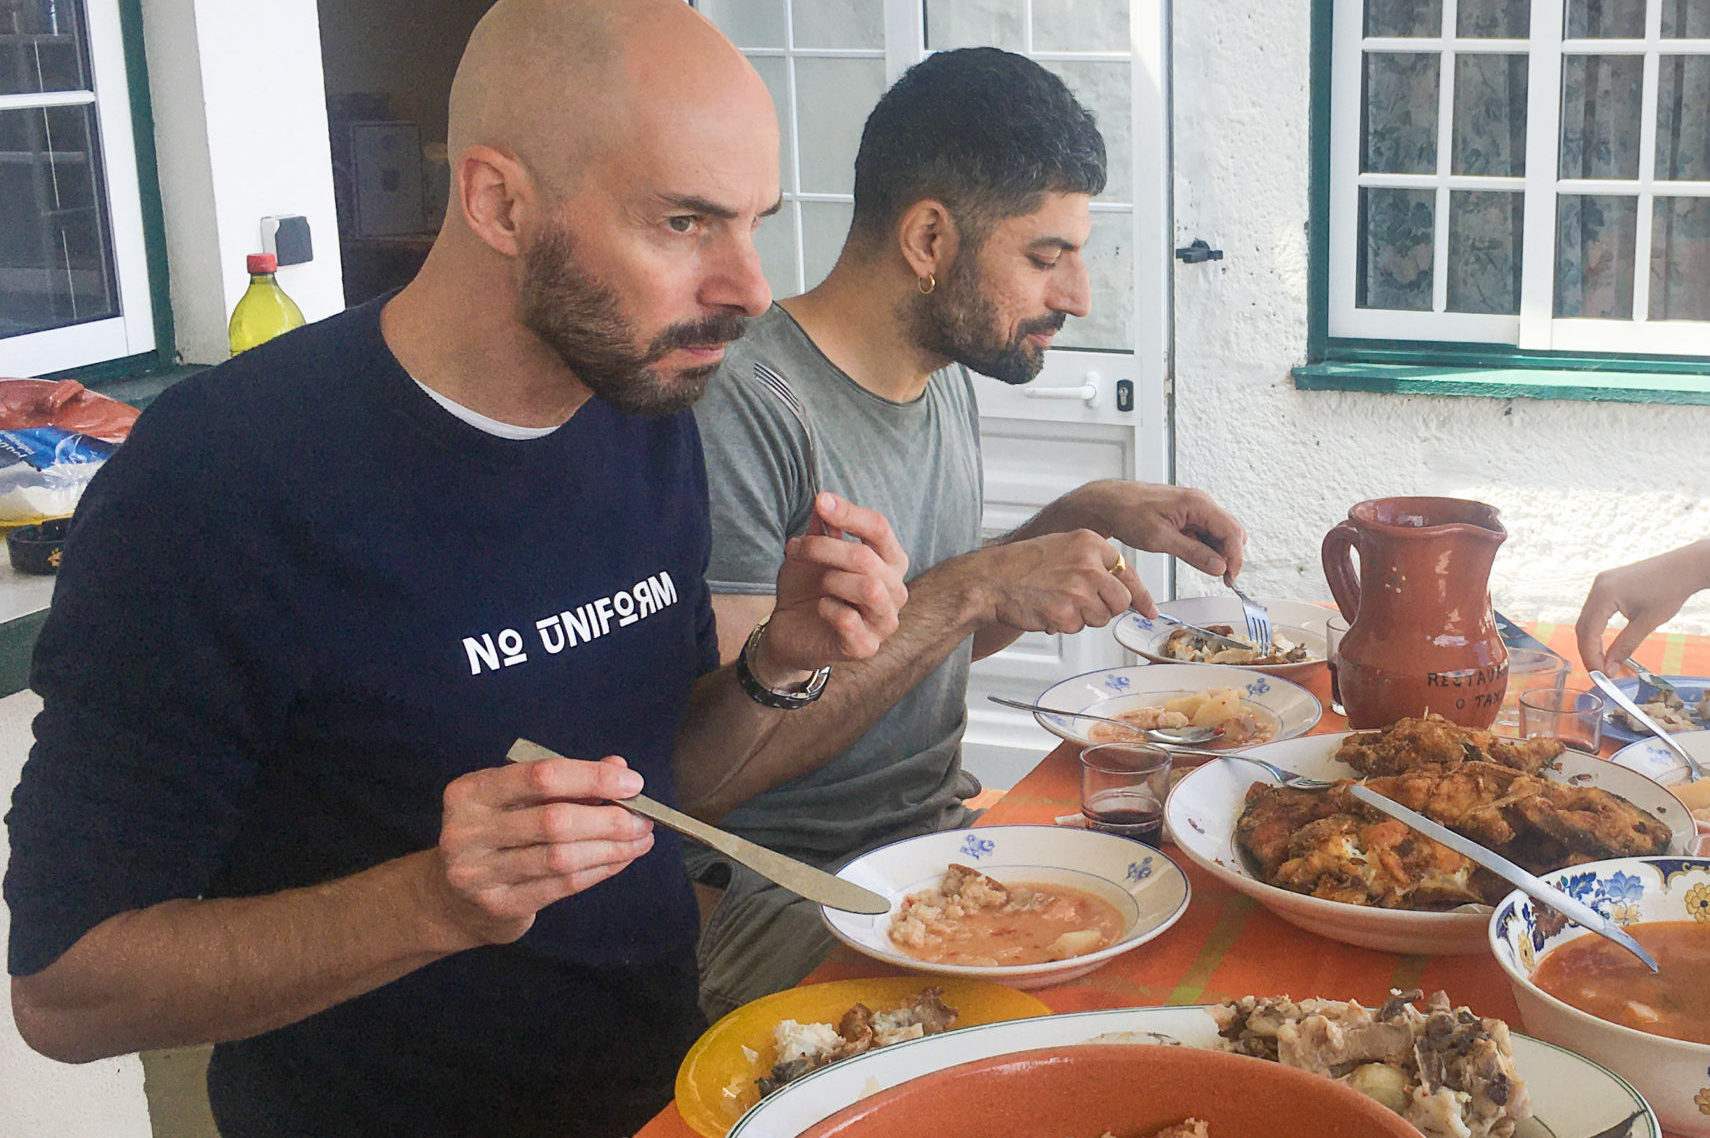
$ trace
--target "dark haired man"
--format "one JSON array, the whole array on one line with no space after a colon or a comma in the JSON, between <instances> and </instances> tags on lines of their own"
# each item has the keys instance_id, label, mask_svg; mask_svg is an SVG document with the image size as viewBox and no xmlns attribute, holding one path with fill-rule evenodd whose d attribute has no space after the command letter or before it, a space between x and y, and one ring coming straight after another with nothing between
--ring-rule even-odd
<instances>
[{"instance_id":1,"label":"dark haired man","mask_svg":"<svg viewBox=\"0 0 1710 1138\"><path fill-rule=\"evenodd\" d=\"M821 286L772 308L730 354L697 414L708 454L715 538L709 574L726 659L740 649L739 635L774 604L766 565L806 521L813 480L884 510L918 570L898 630L871 660L841 671L839 690L780 727L765 757L684 772L680 784L692 808L755 840L827 866L889 840L967 823L966 801L979 787L959 766L968 666L1026 631L1072 632L1106 623L1130 606L1155 611L1140 581L1107 539L1175 555L1207 573L1235 575L1241 567L1242 528L1199 491L1126 482L1091 483L1053 503L1013 534L982 547L978 417L968 367L1016 384L1032 379L1064 318L1089 311L1089 285L1081 250L1090 230L1089 200L1105 185L1105 148L1091 116L1056 77L1022 56L981 47L936 54L907 73L882 97L867 121L856 162L854 224L838 261ZM707 921L700 947L703 1007L711 1016L801 978L831 945L813 909L703 850L690 852L691 876L723 893ZM812 443L766 381L781 379L795 389L813 425Z\"/></svg>"},{"instance_id":2,"label":"dark haired man","mask_svg":"<svg viewBox=\"0 0 1710 1138\"><path fill-rule=\"evenodd\" d=\"M704 569L710 545L704 467L689 407L744 322L770 303L752 233L779 200L776 118L763 82L731 44L681 0L498 0L477 25L453 81L449 120L453 195L426 266L404 290L265 344L162 394L82 498L31 678L45 705L9 818L12 1005L21 1036L42 1054L73 1063L149 1048L213 1042L209 1101L225 1138L510 1138L631 1135L668 1100L679 1059L702 1029L694 970L695 905L677 839L613 804L642 790L670 800L673 747L710 755L706 740L755 747L822 684L820 667L873 651L903 601L903 558L881 516L825 494L803 539L774 552L780 605L737 666L720 668ZM571 756L513 766L504 757L519 735Z\"/></svg>"}]
</instances>

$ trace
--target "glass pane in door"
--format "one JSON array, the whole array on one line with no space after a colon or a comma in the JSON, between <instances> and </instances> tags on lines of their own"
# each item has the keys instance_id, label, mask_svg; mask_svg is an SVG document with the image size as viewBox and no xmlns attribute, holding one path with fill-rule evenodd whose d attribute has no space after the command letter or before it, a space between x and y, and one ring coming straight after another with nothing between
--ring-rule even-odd
<instances>
[{"instance_id":1,"label":"glass pane in door","mask_svg":"<svg viewBox=\"0 0 1710 1138\"><path fill-rule=\"evenodd\" d=\"M1443 23L1442 0L1366 0L1364 34L1368 37L1435 37L1441 35Z\"/></svg>"},{"instance_id":2,"label":"glass pane in door","mask_svg":"<svg viewBox=\"0 0 1710 1138\"><path fill-rule=\"evenodd\" d=\"M0 336L18 335L119 315L114 259L109 243L107 206L93 104L0 111L0 151L10 159L0 165L0 202L6 203L0 230Z\"/></svg>"},{"instance_id":3,"label":"glass pane in door","mask_svg":"<svg viewBox=\"0 0 1710 1138\"><path fill-rule=\"evenodd\" d=\"M1128 352L1134 349L1134 283L1136 268L1133 249L1134 219L1131 210L1094 212L1091 233L1085 252L1090 285L1091 309L1087 318L1070 318L1056 341L1056 347L1064 349L1099 349Z\"/></svg>"},{"instance_id":4,"label":"glass pane in door","mask_svg":"<svg viewBox=\"0 0 1710 1138\"><path fill-rule=\"evenodd\" d=\"M1523 39L1529 37L1531 15L1530 0L1459 0L1456 11L1456 31L1459 36L1470 38L1490 38Z\"/></svg>"},{"instance_id":5,"label":"glass pane in door","mask_svg":"<svg viewBox=\"0 0 1710 1138\"><path fill-rule=\"evenodd\" d=\"M777 215L762 220L755 234L755 244L760 256L762 271L775 297L781 298L796 295L803 290L797 269L796 246L796 217L797 203L787 200Z\"/></svg>"},{"instance_id":6,"label":"glass pane in door","mask_svg":"<svg viewBox=\"0 0 1710 1138\"><path fill-rule=\"evenodd\" d=\"M1710 0L1663 0L1663 9L1661 23L1661 35L1666 38L1710 38Z\"/></svg>"},{"instance_id":7,"label":"glass pane in door","mask_svg":"<svg viewBox=\"0 0 1710 1138\"><path fill-rule=\"evenodd\" d=\"M1646 6L1646 0L1569 0L1565 25L1565 35L1569 38L1643 38Z\"/></svg>"},{"instance_id":8,"label":"glass pane in door","mask_svg":"<svg viewBox=\"0 0 1710 1138\"><path fill-rule=\"evenodd\" d=\"M1653 320L1681 319L1710 322L1710 198L1659 198L1654 201L1650 270L1649 317Z\"/></svg>"},{"instance_id":9,"label":"glass pane in door","mask_svg":"<svg viewBox=\"0 0 1710 1138\"><path fill-rule=\"evenodd\" d=\"M785 0L696 0L695 6L740 48L763 48L780 49L786 46L786 29Z\"/></svg>"},{"instance_id":10,"label":"glass pane in door","mask_svg":"<svg viewBox=\"0 0 1710 1138\"><path fill-rule=\"evenodd\" d=\"M882 59L796 58L795 63L797 84L801 187L803 193L853 193L853 162L866 118L885 89L885 67Z\"/></svg>"},{"instance_id":11,"label":"glass pane in door","mask_svg":"<svg viewBox=\"0 0 1710 1138\"><path fill-rule=\"evenodd\" d=\"M1638 176L1643 66L1643 56L1634 55L1565 56L1564 60L1561 111L1560 176L1569 179L1632 179Z\"/></svg>"},{"instance_id":12,"label":"glass pane in door","mask_svg":"<svg viewBox=\"0 0 1710 1138\"><path fill-rule=\"evenodd\" d=\"M1105 62L1057 62L1044 64L1048 69L1058 74L1080 102L1094 115L1105 144L1107 159L1107 184L1101 200L1126 203L1133 200L1132 171L1132 117L1129 109L1132 101L1130 64L1126 61Z\"/></svg>"},{"instance_id":13,"label":"glass pane in door","mask_svg":"<svg viewBox=\"0 0 1710 1138\"><path fill-rule=\"evenodd\" d=\"M833 267L847 237L853 212L853 203L835 202L801 202L805 288L812 288L821 282Z\"/></svg>"},{"instance_id":14,"label":"glass pane in door","mask_svg":"<svg viewBox=\"0 0 1710 1138\"><path fill-rule=\"evenodd\" d=\"M1518 314L1520 298L1520 274L1524 208L1521 193L1500 191L1455 191L1451 192L1447 257L1447 310L1458 312L1502 314Z\"/></svg>"},{"instance_id":15,"label":"glass pane in door","mask_svg":"<svg viewBox=\"0 0 1710 1138\"><path fill-rule=\"evenodd\" d=\"M1129 0L1033 0L1033 50L1041 52L1098 52L1127 51L1130 43Z\"/></svg>"},{"instance_id":16,"label":"glass pane in door","mask_svg":"<svg viewBox=\"0 0 1710 1138\"><path fill-rule=\"evenodd\" d=\"M0 5L0 95L93 90L85 38L80 29L81 4L59 0L5 0Z\"/></svg>"},{"instance_id":17,"label":"glass pane in door","mask_svg":"<svg viewBox=\"0 0 1710 1138\"><path fill-rule=\"evenodd\" d=\"M989 45L1020 52L1026 49L1025 0L930 0L925 5L925 36L927 51L937 51L972 46Z\"/></svg>"},{"instance_id":18,"label":"glass pane in door","mask_svg":"<svg viewBox=\"0 0 1710 1138\"><path fill-rule=\"evenodd\" d=\"M834 4L827 4L820 0L793 0L793 46L802 49L863 49L882 50L884 46L884 23L883 0L842 0Z\"/></svg>"},{"instance_id":19,"label":"glass pane in door","mask_svg":"<svg viewBox=\"0 0 1710 1138\"><path fill-rule=\"evenodd\" d=\"M1363 187L1360 191L1358 230L1361 238L1361 253L1356 269L1356 304L1361 308L1431 311L1433 302L1433 247L1435 228L1435 191L1427 189L1395 189Z\"/></svg>"},{"instance_id":20,"label":"glass pane in door","mask_svg":"<svg viewBox=\"0 0 1710 1138\"><path fill-rule=\"evenodd\" d=\"M1562 195L1558 201L1555 290L1555 316L1629 320L1633 315L1633 277L1635 261L1637 198L1608 195Z\"/></svg>"},{"instance_id":21,"label":"glass pane in door","mask_svg":"<svg viewBox=\"0 0 1710 1138\"><path fill-rule=\"evenodd\" d=\"M1528 57L1520 54L1462 54L1455 59L1451 174L1524 176L1525 170Z\"/></svg>"},{"instance_id":22,"label":"glass pane in door","mask_svg":"<svg viewBox=\"0 0 1710 1138\"><path fill-rule=\"evenodd\" d=\"M765 56L748 59L767 86L779 121L780 185L785 193L794 192L794 137L790 127L787 60L778 57Z\"/></svg>"}]
</instances>

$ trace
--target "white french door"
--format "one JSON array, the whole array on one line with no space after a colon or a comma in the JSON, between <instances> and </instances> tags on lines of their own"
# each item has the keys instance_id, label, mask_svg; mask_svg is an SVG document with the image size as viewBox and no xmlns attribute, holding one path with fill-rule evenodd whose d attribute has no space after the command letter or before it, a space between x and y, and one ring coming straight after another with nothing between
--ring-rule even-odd
<instances>
[{"instance_id":1,"label":"white french door","mask_svg":"<svg viewBox=\"0 0 1710 1138\"><path fill-rule=\"evenodd\" d=\"M986 44L1028 55L1061 76L1096 116L1109 153L1109 185L1094 204L1093 233L1088 249L1094 311L1067 324L1040 377L1021 388L980 380L986 499L984 528L989 537L1009 531L1053 498L1092 479L1118 477L1166 483L1173 470L1169 401L1170 299L1169 134L1166 59L1168 0L696 0L696 5L742 48L769 85L781 118L784 211L762 231L762 259L776 294L790 296L823 280L842 245L852 211L853 162L864 119L887 85L931 51ZM964 761L988 786L1008 786L1056 742L1027 715L988 703L987 693L1031 699L1064 677L1133 660L1104 628L1069 636L1031 634L974 667ZM1165 558L1129 553L1157 598L1172 595L1172 574Z\"/></svg>"}]
</instances>

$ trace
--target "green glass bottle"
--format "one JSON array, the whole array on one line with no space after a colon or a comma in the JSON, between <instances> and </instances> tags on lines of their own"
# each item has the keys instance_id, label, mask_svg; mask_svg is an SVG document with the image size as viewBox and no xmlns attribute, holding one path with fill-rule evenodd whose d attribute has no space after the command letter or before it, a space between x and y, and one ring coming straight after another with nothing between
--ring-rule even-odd
<instances>
[{"instance_id":1,"label":"green glass bottle","mask_svg":"<svg viewBox=\"0 0 1710 1138\"><path fill-rule=\"evenodd\" d=\"M248 254L247 268L251 278L248 288L235 307L228 328L231 354L235 355L305 323L301 310L282 289L276 280L277 260L273 253Z\"/></svg>"}]
</instances>

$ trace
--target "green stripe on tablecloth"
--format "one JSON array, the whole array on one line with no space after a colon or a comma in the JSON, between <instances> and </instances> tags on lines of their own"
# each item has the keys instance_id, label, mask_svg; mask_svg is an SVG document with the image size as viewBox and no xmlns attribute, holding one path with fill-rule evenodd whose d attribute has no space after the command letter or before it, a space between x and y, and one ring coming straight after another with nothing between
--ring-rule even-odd
<instances>
[{"instance_id":1,"label":"green stripe on tablecloth","mask_svg":"<svg viewBox=\"0 0 1710 1138\"><path fill-rule=\"evenodd\" d=\"M1171 992L1166 1002L1171 1005L1192 1005L1204 1002L1204 987L1221 962L1224 955L1238 938L1249 916L1258 905L1253 899L1243 894L1230 894L1204 946L1178 984Z\"/></svg>"},{"instance_id":2,"label":"green stripe on tablecloth","mask_svg":"<svg viewBox=\"0 0 1710 1138\"><path fill-rule=\"evenodd\" d=\"M1684 673L1683 663L1686 647L1686 637L1682 634L1670 634L1663 636L1664 646L1660 666L1660 674L1680 674Z\"/></svg>"}]
</instances>

